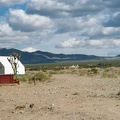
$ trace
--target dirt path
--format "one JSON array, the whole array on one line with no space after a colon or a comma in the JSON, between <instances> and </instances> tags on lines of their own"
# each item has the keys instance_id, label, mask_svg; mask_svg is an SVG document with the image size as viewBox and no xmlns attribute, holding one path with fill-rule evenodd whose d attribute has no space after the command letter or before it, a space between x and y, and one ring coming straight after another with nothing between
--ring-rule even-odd
<instances>
[{"instance_id":1,"label":"dirt path","mask_svg":"<svg viewBox=\"0 0 120 120\"><path fill-rule=\"evenodd\" d=\"M116 78L117 79L103 79L92 77L81 77L77 75L69 75L62 74L58 75L53 75L53 76L50 81L42 82L44 83L38 82L36 86L33 85L35 84L21 83L20 85L12 86L0 86L0 120L120 120L120 98L117 94L120 90L120 80Z\"/></svg>"}]
</instances>

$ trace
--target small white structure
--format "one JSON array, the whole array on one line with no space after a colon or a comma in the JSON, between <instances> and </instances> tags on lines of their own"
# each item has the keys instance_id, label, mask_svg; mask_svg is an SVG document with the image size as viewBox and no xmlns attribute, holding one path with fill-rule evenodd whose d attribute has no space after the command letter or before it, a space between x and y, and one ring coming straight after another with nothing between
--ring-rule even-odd
<instances>
[{"instance_id":1,"label":"small white structure","mask_svg":"<svg viewBox=\"0 0 120 120\"><path fill-rule=\"evenodd\" d=\"M2 74L6 75L10 74L14 74L14 72L11 64L8 59L10 59L10 56L0 56L0 74L4 75ZM17 59L16 58L17 68L17 75L20 75L25 74L25 68L23 64Z\"/></svg>"},{"instance_id":2,"label":"small white structure","mask_svg":"<svg viewBox=\"0 0 120 120\"><path fill-rule=\"evenodd\" d=\"M68 68L72 69L78 69L79 67L79 65L73 65Z\"/></svg>"}]
</instances>

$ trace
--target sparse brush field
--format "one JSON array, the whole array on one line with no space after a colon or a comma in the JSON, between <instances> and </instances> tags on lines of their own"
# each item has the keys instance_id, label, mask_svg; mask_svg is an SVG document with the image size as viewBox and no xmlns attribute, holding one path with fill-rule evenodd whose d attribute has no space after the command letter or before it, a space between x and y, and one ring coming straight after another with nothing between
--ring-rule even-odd
<instances>
[{"instance_id":1,"label":"sparse brush field","mask_svg":"<svg viewBox=\"0 0 120 120\"><path fill-rule=\"evenodd\" d=\"M48 64L44 64L30 65L26 65L26 74L22 76L15 76L15 80L16 79L20 81L28 82L37 81L43 81L48 80L53 76L51 75L58 74L76 74L80 76L96 77L105 78L119 78L120 74L119 60L116 61L110 60L109 61L105 60L106 61L95 61L79 62L72 62L64 63Z\"/></svg>"},{"instance_id":2,"label":"sparse brush field","mask_svg":"<svg viewBox=\"0 0 120 120\"><path fill-rule=\"evenodd\" d=\"M119 78L120 74L120 67L111 66L105 67L101 68L103 67L89 66L91 67L86 66L88 67L83 67L75 65L73 66L45 66L39 67L39 69L34 67L32 68L31 66L30 68L28 67L26 71L26 74L21 76L15 76L15 80L16 79L21 82L23 81L24 82L31 82L31 83L35 81L43 81L48 80L53 76L51 75L58 74L76 74L80 76L96 77L105 78Z\"/></svg>"},{"instance_id":3,"label":"sparse brush field","mask_svg":"<svg viewBox=\"0 0 120 120\"><path fill-rule=\"evenodd\" d=\"M110 62L95 62L91 63L79 63L75 64L75 63L60 64L32 65L26 65L26 74L22 76L15 76L15 80L16 79L20 81L20 85L10 85L0 86L0 120L58 120L120 120L120 68L118 64L114 64Z\"/></svg>"}]
</instances>

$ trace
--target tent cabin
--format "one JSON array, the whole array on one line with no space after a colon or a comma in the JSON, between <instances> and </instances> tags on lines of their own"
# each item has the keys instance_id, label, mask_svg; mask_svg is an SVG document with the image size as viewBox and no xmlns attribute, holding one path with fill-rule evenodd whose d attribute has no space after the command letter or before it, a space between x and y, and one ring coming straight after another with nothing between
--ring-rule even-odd
<instances>
[{"instance_id":1,"label":"tent cabin","mask_svg":"<svg viewBox=\"0 0 120 120\"><path fill-rule=\"evenodd\" d=\"M17 81L13 79L14 72L13 67L9 60L10 58L11 60L10 56L0 56L0 84L10 84L17 83ZM17 63L17 73L15 74L20 75L26 74L25 73L25 68L23 64L17 59L16 58L15 63Z\"/></svg>"}]
</instances>

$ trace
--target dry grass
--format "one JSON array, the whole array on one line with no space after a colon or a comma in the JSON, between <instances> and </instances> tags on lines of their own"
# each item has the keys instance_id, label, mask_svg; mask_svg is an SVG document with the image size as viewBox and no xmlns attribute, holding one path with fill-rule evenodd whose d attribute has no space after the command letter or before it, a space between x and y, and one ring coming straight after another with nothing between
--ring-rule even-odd
<instances>
[{"instance_id":1,"label":"dry grass","mask_svg":"<svg viewBox=\"0 0 120 120\"><path fill-rule=\"evenodd\" d=\"M88 76L89 77L98 76L102 78L118 78L120 74L120 68L118 67L116 67L102 68L103 69L99 68L95 67L97 68L84 68L70 69L63 69L58 71L52 70L51 69L48 73L52 75L53 74L77 74L81 76Z\"/></svg>"},{"instance_id":2,"label":"dry grass","mask_svg":"<svg viewBox=\"0 0 120 120\"><path fill-rule=\"evenodd\" d=\"M21 76L15 76L15 79L19 81L27 82L31 83L35 81L44 81L49 79L53 76L51 75L60 74L76 74L80 76L95 77L95 76L101 78L119 78L120 74L120 68L118 67L113 67L101 68L103 69L99 68L95 67L96 68L73 68L71 69L67 67L68 68L60 69L50 69L46 70L34 71L35 70L29 71L27 70L25 75Z\"/></svg>"}]
</instances>

